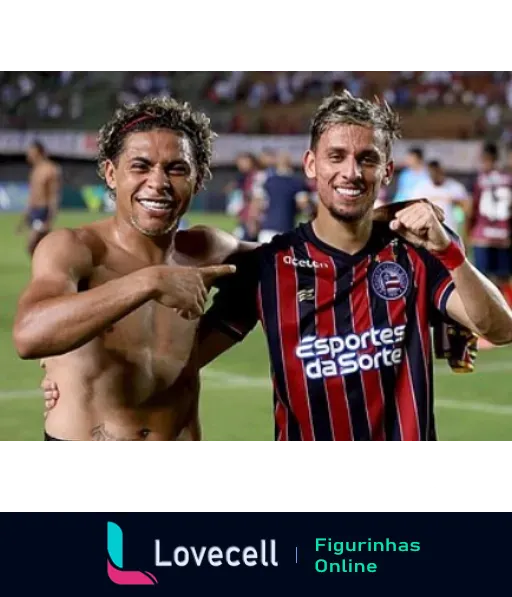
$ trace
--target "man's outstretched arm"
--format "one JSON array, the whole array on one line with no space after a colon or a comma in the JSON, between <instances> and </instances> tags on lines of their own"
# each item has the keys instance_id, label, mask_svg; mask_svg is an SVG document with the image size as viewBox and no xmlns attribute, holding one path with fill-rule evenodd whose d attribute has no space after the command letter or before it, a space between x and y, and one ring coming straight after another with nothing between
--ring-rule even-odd
<instances>
[{"instance_id":1,"label":"man's outstretched arm","mask_svg":"<svg viewBox=\"0 0 512 597\"><path fill-rule=\"evenodd\" d=\"M462 264L451 272L455 287L447 302L447 312L449 316L495 345L504 345L512 343L512 311L498 288L477 270L469 261L465 260Z\"/></svg>"},{"instance_id":2,"label":"man's outstretched arm","mask_svg":"<svg viewBox=\"0 0 512 597\"><path fill-rule=\"evenodd\" d=\"M216 283L220 290L214 298L213 305L201 319L198 333L199 355L199 366L204 367L243 339L245 333L239 334L232 328L226 327L233 318L242 323L242 328L249 330L256 324L256 291L258 283L257 265L258 261L257 254L247 256L260 246L256 243L243 242L226 233L204 227L194 227L195 238L182 235L177 238L182 250L190 250L190 246L183 246L192 240L197 241L195 247L202 251L205 242L204 230L210 235L206 239L216 258L224 260L227 264L213 267L225 267L230 263L237 267L236 274ZM42 381L41 386L48 410L52 408L60 397L59 390L55 382L45 376Z\"/></svg>"},{"instance_id":3,"label":"man's outstretched arm","mask_svg":"<svg viewBox=\"0 0 512 597\"><path fill-rule=\"evenodd\" d=\"M234 337L207 323L206 319L202 319L199 329L199 368L204 367L235 345L241 341ZM41 387L45 401L45 411L46 413L54 407L60 396L59 388L56 383L45 375L41 383Z\"/></svg>"},{"instance_id":4,"label":"man's outstretched arm","mask_svg":"<svg viewBox=\"0 0 512 597\"><path fill-rule=\"evenodd\" d=\"M58 230L43 239L35 252L32 264L32 279L20 299L13 329L13 338L16 349L22 358L33 359L59 355L78 348L86 343L110 326L149 300L154 299L168 307L176 308L193 317L202 315L207 296L207 287L215 278L236 271L233 266L224 265L201 268L173 268L166 266L155 266L144 268L86 291L78 293L78 282L91 276L93 268L93 257L91 249L73 230Z\"/></svg>"},{"instance_id":5,"label":"man's outstretched arm","mask_svg":"<svg viewBox=\"0 0 512 597\"><path fill-rule=\"evenodd\" d=\"M78 283L80 279L89 277L93 269L93 258L91 250L79 237L76 232L69 230L59 230L50 234L40 243L33 256L31 281L19 299L13 330L14 343L19 356L25 359L34 359L61 354L80 347L110 325L149 299L152 289L146 274L140 272L118 279L82 293L78 293Z\"/></svg>"}]
</instances>

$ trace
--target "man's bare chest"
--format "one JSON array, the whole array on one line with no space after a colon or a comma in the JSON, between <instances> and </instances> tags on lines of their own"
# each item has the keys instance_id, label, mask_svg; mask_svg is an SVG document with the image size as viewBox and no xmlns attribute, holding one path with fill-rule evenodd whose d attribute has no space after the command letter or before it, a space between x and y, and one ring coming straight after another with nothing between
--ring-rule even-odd
<instances>
[{"instance_id":1,"label":"man's bare chest","mask_svg":"<svg viewBox=\"0 0 512 597\"><path fill-rule=\"evenodd\" d=\"M199 320L188 320L179 315L176 310L164 306L154 300L150 300L104 330L96 340L94 348L109 361L117 363L127 370L131 369L134 374L152 379L160 386L173 383L179 376L185 367L192 364ZM126 264L106 263L96 267L87 282L87 288L93 288L127 274L129 269L137 269Z\"/></svg>"}]
</instances>

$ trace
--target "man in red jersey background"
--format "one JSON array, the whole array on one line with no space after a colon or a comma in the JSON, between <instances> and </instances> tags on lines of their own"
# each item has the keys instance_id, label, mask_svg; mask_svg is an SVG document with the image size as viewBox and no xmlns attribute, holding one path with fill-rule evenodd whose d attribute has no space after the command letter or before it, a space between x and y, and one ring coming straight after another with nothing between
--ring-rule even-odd
<instances>
[{"instance_id":1,"label":"man in red jersey background","mask_svg":"<svg viewBox=\"0 0 512 597\"><path fill-rule=\"evenodd\" d=\"M470 228L470 238L474 253L474 261L477 268L498 286L511 306L512 304L512 292L510 286L510 280L512 273L511 245L512 241L512 174L498 168L498 150L495 144L486 144L483 149L481 160L481 169L474 188L474 195L471 220L469 224Z\"/></svg>"},{"instance_id":2,"label":"man in red jersey background","mask_svg":"<svg viewBox=\"0 0 512 597\"><path fill-rule=\"evenodd\" d=\"M473 261L478 270L491 279L501 291L508 303L512 307L512 288L511 284L512 264L512 174L505 169L501 170L498 166L499 154L497 146L492 143L484 144L481 156L481 169L474 187L471 215L468 221L468 234L473 251ZM493 344L482 338L479 341L479 348L484 349L493 348Z\"/></svg>"}]
</instances>

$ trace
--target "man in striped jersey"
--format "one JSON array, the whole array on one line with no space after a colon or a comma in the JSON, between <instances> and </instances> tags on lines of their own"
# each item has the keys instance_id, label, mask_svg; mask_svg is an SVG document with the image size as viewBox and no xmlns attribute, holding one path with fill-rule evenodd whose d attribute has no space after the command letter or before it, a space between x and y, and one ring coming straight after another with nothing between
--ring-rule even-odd
<instances>
[{"instance_id":1,"label":"man in striped jersey","mask_svg":"<svg viewBox=\"0 0 512 597\"><path fill-rule=\"evenodd\" d=\"M497 289L471 265L442 224L430 203L417 201L396 212L390 223L373 220L373 207L382 185L389 185L393 174L392 143L399 136L398 119L388 106L354 98L347 92L324 100L312 122L310 148L304 157L305 174L316 182L319 196L318 213L314 221L273 239L271 243L229 260L237 266L237 274L219 282L220 290L202 322L200 348L203 365L246 336L260 319L267 337L274 391L276 440L436 440L433 401L433 378L430 327L440 321L457 322L497 345L512 343L512 312Z\"/></svg>"}]
</instances>

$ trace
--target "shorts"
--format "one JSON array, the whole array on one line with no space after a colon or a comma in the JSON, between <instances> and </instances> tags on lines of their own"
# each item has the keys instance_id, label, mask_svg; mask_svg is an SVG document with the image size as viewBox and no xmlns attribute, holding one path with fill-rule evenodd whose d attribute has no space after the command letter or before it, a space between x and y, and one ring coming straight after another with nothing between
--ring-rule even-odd
<instances>
[{"instance_id":1,"label":"shorts","mask_svg":"<svg viewBox=\"0 0 512 597\"><path fill-rule=\"evenodd\" d=\"M509 278L512 273L512 254L510 248L482 247L473 247L474 265L479 271L485 275L489 275L501 278Z\"/></svg>"},{"instance_id":2,"label":"shorts","mask_svg":"<svg viewBox=\"0 0 512 597\"><path fill-rule=\"evenodd\" d=\"M30 209L27 217L29 226L35 231L39 231L48 220L50 215L50 211L48 207L35 207Z\"/></svg>"},{"instance_id":3,"label":"shorts","mask_svg":"<svg viewBox=\"0 0 512 597\"><path fill-rule=\"evenodd\" d=\"M64 448L65 441L62 439L56 439L56 438L49 435L48 435L45 430L44 435L44 441L49 443L48 444L48 448Z\"/></svg>"}]
</instances>

